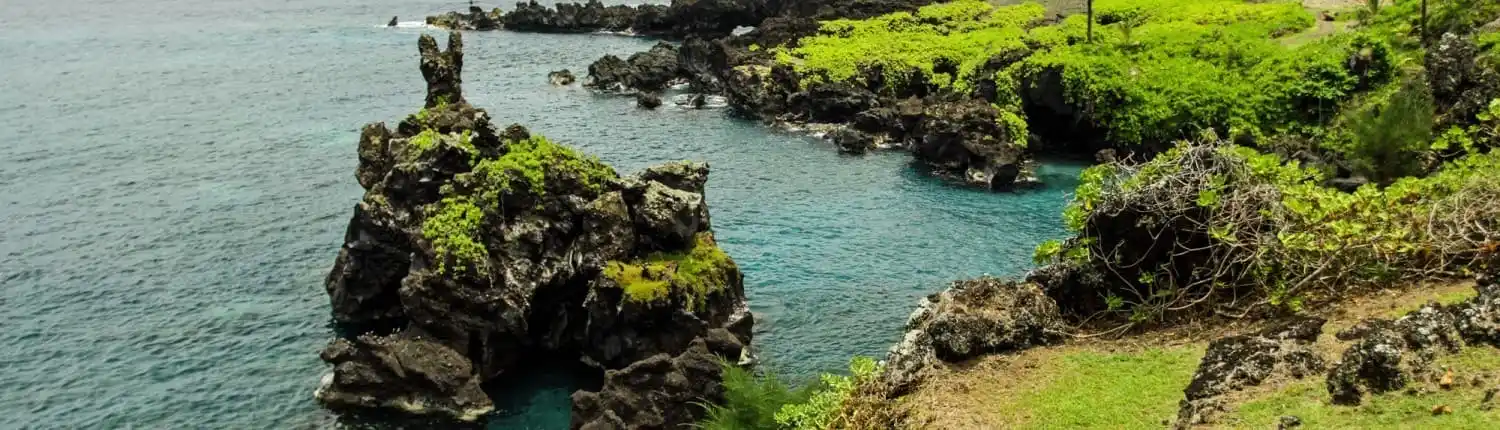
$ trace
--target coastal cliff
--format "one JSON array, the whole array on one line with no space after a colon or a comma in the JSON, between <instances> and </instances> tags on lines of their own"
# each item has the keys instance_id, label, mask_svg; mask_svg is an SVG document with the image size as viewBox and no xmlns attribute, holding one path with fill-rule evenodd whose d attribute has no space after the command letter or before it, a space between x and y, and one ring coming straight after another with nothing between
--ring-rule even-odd
<instances>
[{"instance_id":1,"label":"coastal cliff","mask_svg":"<svg viewBox=\"0 0 1500 430\"><path fill-rule=\"evenodd\" d=\"M444 51L430 35L420 37L421 69L428 86L425 106L392 129L381 123L367 124L360 136L356 177L366 193L354 210L342 247L326 282L334 318L346 335L332 341L320 356L333 367L315 397L330 408L345 410L390 410L474 422L495 408L484 387L526 370L528 357L567 357L592 367L603 384L601 391L575 393L574 427L613 425L622 428L671 428L698 420L703 410L690 402L718 402L720 361L741 362L754 324L744 299L742 274L714 240L704 194L710 168L704 163L681 162L652 167L634 176L621 176L606 164L516 126L495 128L487 112L466 103L462 90L462 36L453 32Z\"/></svg>"}]
</instances>

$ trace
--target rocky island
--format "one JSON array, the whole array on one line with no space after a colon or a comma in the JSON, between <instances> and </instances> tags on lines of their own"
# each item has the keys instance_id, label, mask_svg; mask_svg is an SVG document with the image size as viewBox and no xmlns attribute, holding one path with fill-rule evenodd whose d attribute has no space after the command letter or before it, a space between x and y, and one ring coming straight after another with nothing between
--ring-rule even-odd
<instances>
[{"instance_id":1,"label":"rocky island","mask_svg":"<svg viewBox=\"0 0 1500 430\"><path fill-rule=\"evenodd\" d=\"M475 422L495 408L484 386L525 371L531 360L547 357L579 361L594 369L602 389L574 393L573 428L673 428L699 420L704 410L694 402L716 403L723 396L721 363L745 360L753 322L744 299L742 275L733 261L715 243L704 193L710 167L703 163L681 162L652 167L634 176L620 176L610 166L515 125L499 130L485 111L466 103L462 89L463 47L461 35L453 32L444 51L430 35L420 37L421 71L427 83L426 106L391 129L381 122L367 125L360 135L356 179L366 191L349 224L344 243L326 283L335 321L346 335L332 341L320 356L333 367L315 397L330 408L357 411L383 410Z\"/></svg>"}]
</instances>

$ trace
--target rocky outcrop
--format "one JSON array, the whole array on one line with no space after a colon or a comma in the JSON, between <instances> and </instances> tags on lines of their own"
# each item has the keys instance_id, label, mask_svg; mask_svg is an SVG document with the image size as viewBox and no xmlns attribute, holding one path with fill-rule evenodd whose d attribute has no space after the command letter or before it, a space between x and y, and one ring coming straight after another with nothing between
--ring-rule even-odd
<instances>
[{"instance_id":1,"label":"rocky outcrop","mask_svg":"<svg viewBox=\"0 0 1500 430\"><path fill-rule=\"evenodd\" d=\"M605 6L598 0L590 0L586 3L557 3L553 9L542 5L533 0L528 2L519 2L513 11L503 17L505 29L516 31L548 33L573 33L607 31L628 31L635 25L639 12L636 8L622 5Z\"/></svg>"},{"instance_id":2,"label":"rocky outcrop","mask_svg":"<svg viewBox=\"0 0 1500 430\"><path fill-rule=\"evenodd\" d=\"M1010 189L1021 176L1025 160L1023 148L1015 142L1024 142L1025 136L1012 136L997 120L1000 114L992 105L979 100L971 100L966 102L937 104L928 108L920 125L921 135L914 143L913 154L915 158L942 172L958 175L967 183L990 189Z\"/></svg>"},{"instance_id":3,"label":"rocky outcrop","mask_svg":"<svg viewBox=\"0 0 1500 430\"><path fill-rule=\"evenodd\" d=\"M1213 341L1209 346L1189 386L1184 390L1185 398L1181 403L1175 428L1190 428L1195 425L1210 423L1215 415L1225 409L1225 395L1246 387L1258 385L1277 374L1288 375L1299 379L1309 375L1320 373L1324 370L1324 361L1312 347L1321 333L1325 320L1316 318L1299 318L1292 321L1276 325L1256 333L1226 337Z\"/></svg>"},{"instance_id":4,"label":"rocky outcrop","mask_svg":"<svg viewBox=\"0 0 1500 430\"><path fill-rule=\"evenodd\" d=\"M626 61L612 55L607 55L589 66L589 79L584 85L598 89L615 91L634 90L653 92L661 91L681 75L678 60L677 47L666 43L659 43L650 50L634 54Z\"/></svg>"},{"instance_id":5,"label":"rocky outcrop","mask_svg":"<svg viewBox=\"0 0 1500 430\"><path fill-rule=\"evenodd\" d=\"M721 357L739 357L743 352L743 347L734 336L727 331L721 329L708 332L707 336L694 340L687 350L674 357L664 354L659 354L634 363L623 369L607 371L603 388L596 392L579 391L573 395L572 427L584 429L630 429L675 428L684 423L695 423L702 418L701 414L683 406L705 402L718 403L723 402L724 392L721 377ZM656 393L652 396L641 396L640 393Z\"/></svg>"},{"instance_id":6,"label":"rocky outcrop","mask_svg":"<svg viewBox=\"0 0 1500 430\"><path fill-rule=\"evenodd\" d=\"M321 358L336 368L326 376L322 386L314 396L325 404L347 407L375 409L380 408L394 409L416 414L438 414L472 422L495 408L480 386L480 382L469 359L459 352L418 335L402 334L391 336L363 335L353 339L337 339L322 352Z\"/></svg>"},{"instance_id":7,"label":"rocky outcrop","mask_svg":"<svg viewBox=\"0 0 1500 430\"><path fill-rule=\"evenodd\" d=\"M354 211L344 245L326 282L336 321L355 337L333 340L322 355L333 367L316 398L331 408L386 409L471 421L492 407L481 386L524 370L523 356L571 355L603 374L618 370L593 404L631 404L639 414L611 408L621 419L650 428L674 428L694 421L703 410L682 396L714 396L700 380L717 380L719 359L737 363L751 338L752 319L744 302L742 274L714 241L704 194L709 167L702 163L674 163L624 178L602 163L515 126L499 131L485 112L464 102L460 84L463 45L455 32L443 52L429 35L421 37L422 71L428 83L427 107L402 121L393 132L382 123L367 126L361 136L356 177L367 192ZM695 391L677 391L684 376L693 382Z\"/></svg>"},{"instance_id":8,"label":"rocky outcrop","mask_svg":"<svg viewBox=\"0 0 1500 430\"><path fill-rule=\"evenodd\" d=\"M454 30L474 30L478 31L495 30L502 28L504 15L498 8L486 11L478 7L471 6L467 13L449 12L445 14L427 17L425 21L428 25L439 28Z\"/></svg>"},{"instance_id":9,"label":"rocky outcrop","mask_svg":"<svg viewBox=\"0 0 1500 430\"><path fill-rule=\"evenodd\" d=\"M892 397L907 392L924 378L930 369L944 362L957 362L985 354L1021 350L1058 341L1066 330L1055 302L1044 294L1041 288L1034 284L1014 282L988 277L956 282L948 289L925 299L909 318L903 338L890 352L881 382Z\"/></svg>"},{"instance_id":10,"label":"rocky outcrop","mask_svg":"<svg viewBox=\"0 0 1500 430\"><path fill-rule=\"evenodd\" d=\"M1475 116L1487 108L1490 101L1500 97L1500 71L1479 60L1481 50L1471 38L1446 33L1429 48L1424 60L1429 86L1440 115L1438 129L1453 125L1472 124L1475 120Z\"/></svg>"},{"instance_id":11,"label":"rocky outcrop","mask_svg":"<svg viewBox=\"0 0 1500 430\"><path fill-rule=\"evenodd\" d=\"M1357 343L1346 350L1328 374L1327 387L1334 404L1355 405L1360 403L1364 394L1389 392L1405 388L1410 381L1431 371L1430 364L1439 352L1457 352L1463 344L1455 326L1455 321L1451 309L1437 304L1429 304L1389 324L1383 324L1371 330Z\"/></svg>"},{"instance_id":12,"label":"rocky outcrop","mask_svg":"<svg viewBox=\"0 0 1500 430\"><path fill-rule=\"evenodd\" d=\"M551 85L558 86L565 86L573 84L576 80L576 78L572 72L566 69L550 72L548 75L548 80Z\"/></svg>"}]
</instances>

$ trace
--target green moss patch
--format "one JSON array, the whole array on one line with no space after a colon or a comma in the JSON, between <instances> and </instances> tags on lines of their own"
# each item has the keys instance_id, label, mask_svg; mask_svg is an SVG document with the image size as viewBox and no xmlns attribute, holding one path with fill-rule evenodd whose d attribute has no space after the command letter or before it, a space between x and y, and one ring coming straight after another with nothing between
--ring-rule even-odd
<instances>
[{"instance_id":1,"label":"green moss patch","mask_svg":"<svg viewBox=\"0 0 1500 430\"><path fill-rule=\"evenodd\" d=\"M583 155L569 147L555 143L541 136L533 136L527 140L508 142L506 153L497 158L480 160L475 166L471 175L477 179L482 201L498 201L498 194L520 190L527 191L537 197L545 196L548 183L556 182L562 187L567 182L573 182L596 196L606 184L619 177L615 170L594 157Z\"/></svg>"},{"instance_id":2,"label":"green moss patch","mask_svg":"<svg viewBox=\"0 0 1500 430\"><path fill-rule=\"evenodd\" d=\"M438 273L449 273L452 269L462 273L470 268L482 265L488 257L488 252L478 238L479 230L484 217L482 210L466 197L447 197L437 204L429 207L429 213L422 225L422 236L431 243L437 256Z\"/></svg>"},{"instance_id":3,"label":"green moss patch","mask_svg":"<svg viewBox=\"0 0 1500 430\"><path fill-rule=\"evenodd\" d=\"M641 260L623 261L611 261L606 264L604 275L617 283L625 292L628 300L645 303L669 299L674 294L681 295L689 308L695 308L703 303L708 295L723 290L732 280L731 275L737 269L734 262L716 244L711 233L705 232L697 234L693 247L685 252L661 253L652 254Z\"/></svg>"}]
</instances>

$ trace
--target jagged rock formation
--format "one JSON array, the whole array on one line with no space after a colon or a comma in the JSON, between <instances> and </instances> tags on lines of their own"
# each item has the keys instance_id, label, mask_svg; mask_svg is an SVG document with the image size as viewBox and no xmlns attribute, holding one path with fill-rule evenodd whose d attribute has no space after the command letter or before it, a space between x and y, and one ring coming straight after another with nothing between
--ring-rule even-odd
<instances>
[{"instance_id":1,"label":"jagged rock formation","mask_svg":"<svg viewBox=\"0 0 1500 430\"><path fill-rule=\"evenodd\" d=\"M902 395L924 378L927 371L941 362L957 362L985 354L1020 350L1061 340L1065 328L1055 303L1035 284L1013 282L990 277L954 282L950 288L925 299L909 318L903 339L889 352L884 374L880 378L890 396Z\"/></svg>"},{"instance_id":2,"label":"jagged rock formation","mask_svg":"<svg viewBox=\"0 0 1500 430\"><path fill-rule=\"evenodd\" d=\"M647 51L634 54L626 61L612 55L607 55L589 66L589 77L585 86L602 90L613 91L635 90L649 92L661 91L679 76L678 52L675 46L662 42Z\"/></svg>"},{"instance_id":3,"label":"jagged rock formation","mask_svg":"<svg viewBox=\"0 0 1500 430\"><path fill-rule=\"evenodd\" d=\"M1195 425L1209 423L1215 414L1222 412L1225 406L1223 396L1246 387L1260 384L1275 374L1284 374L1299 378L1323 372L1324 360L1313 350L1312 345L1321 333L1325 320L1317 318L1299 318L1251 334L1226 337L1211 342L1189 386L1184 390L1185 398L1181 403L1175 428L1190 428Z\"/></svg>"},{"instance_id":4,"label":"jagged rock formation","mask_svg":"<svg viewBox=\"0 0 1500 430\"><path fill-rule=\"evenodd\" d=\"M634 177L620 177L611 167L514 126L498 131L484 110L467 105L461 91L462 41L456 32L443 52L429 35L420 38L423 74L429 84L426 107L391 130L379 123L366 126L360 140L357 179L367 192L356 208L327 285L335 320L356 337L332 341L321 357L334 366L316 397L331 408L382 408L473 421L493 407L479 384L499 380L524 369L526 356L574 356L600 372L629 375L608 379L602 394L580 394L580 399L596 399L626 422L649 428L675 427L694 421L703 410L689 402L659 402L690 395L712 402L716 392L699 380L718 378L718 360L737 361L750 340L753 321L744 301L741 273L714 241L704 194L708 165L684 162L651 168ZM583 407L578 424L608 421L604 409ZM683 376L693 381L695 391L676 391ZM615 404L630 404L630 416Z\"/></svg>"},{"instance_id":5,"label":"jagged rock formation","mask_svg":"<svg viewBox=\"0 0 1500 430\"><path fill-rule=\"evenodd\" d=\"M468 13L450 12L440 15L426 17L425 21L429 26L454 30L474 30L481 31L502 29L505 16L498 8L487 11L475 6L470 6Z\"/></svg>"},{"instance_id":6,"label":"jagged rock formation","mask_svg":"<svg viewBox=\"0 0 1500 430\"><path fill-rule=\"evenodd\" d=\"M573 395L573 428L602 429L668 428L672 423L694 423L700 418L692 409L683 407L697 402L720 402L725 394L722 383L720 357L733 357L741 355L743 348L733 335L722 329L715 329L702 338L695 339L688 349L675 357L659 354L637 362L623 369L606 371L604 388L597 392L578 392ZM638 393L656 393L652 396L642 396Z\"/></svg>"},{"instance_id":7,"label":"jagged rock formation","mask_svg":"<svg viewBox=\"0 0 1500 430\"><path fill-rule=\"evenodd\" d=\"M550 8L532 0L518 3L512 12L503 15L497 10L489 13L472 11L467 15L454 12L427 18L430 25L457 30L493 30L502 28L513 31L546 33L627 32L642 35L674 38L701 37L714 38L727 36L738 27L756 27L768 19L793 18L820 20L843 18L866 18L897 11L910 10L934 2L930 0L827 0L805 1L775 0L673 0L670 5L646 4L635 6L616 5L606 6L598 0L589 0L585 3L558 3Z\"/></svg>"},{"instance_id":8,"label":"jagged rock formation","mask_svg":"<svg viewBox=\"0 0 1500 430\"><path fill-rule=\"evenodd\" d=\"M1480 49L1472 38L1459 36L1452 33L1445 33L1428 51L1424 58L1426 73L1440 117L1438 129L1457 124L1471 123L1476 115L1485 109L1490 101L1500 96L1500 70L1485 66L1479 59Z\"/></svg>"}]
</instances>

